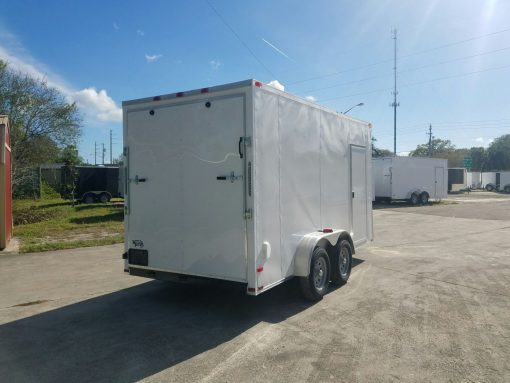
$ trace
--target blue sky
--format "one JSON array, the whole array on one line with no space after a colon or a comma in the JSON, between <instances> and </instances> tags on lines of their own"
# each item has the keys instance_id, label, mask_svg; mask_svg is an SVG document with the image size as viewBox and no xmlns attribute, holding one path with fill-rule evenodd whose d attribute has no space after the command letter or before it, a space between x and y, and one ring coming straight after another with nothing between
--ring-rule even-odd
<instances>
[{"instance_id":1,"label":"blue sky","mask_svg":"<svg viewBox=\"0 0 510 383\"><path fill-rule=\"evenodd\" d=\"M510 132L510 2L501 0L457 0L401 1L392 0L342 1L325 0L309 1L227 1L223 0L169 1L3 1L0 17L0 57L21 71L44 77L79 105L83 120L83 134L79 146L81 155L90 162L94 162L94 141L109 146L109 129L113 130L114 141L113 156L117 158L122 149L121 101L125 100L198 88L253 78L267 83L276 80L285 86L286 91L305 97L311 97L319 103L341 112L360 102L365 104L352 110L349 114L373 123L373 133L380 147L393 149L392 73L393 44L391 28L398 29L398 81L397 152L404 153L427 141L426 133L431 122L434 137L450 139L457 147L486 146L496 137Z\"/></svg>"}]
</instances>

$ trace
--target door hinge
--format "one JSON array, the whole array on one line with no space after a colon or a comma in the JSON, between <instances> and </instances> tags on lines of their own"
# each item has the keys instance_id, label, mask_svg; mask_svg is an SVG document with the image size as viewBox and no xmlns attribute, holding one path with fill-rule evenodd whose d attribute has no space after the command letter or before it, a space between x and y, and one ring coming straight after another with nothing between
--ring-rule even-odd
<instances>
[{"instance_id":1,"label":"door hinge","mask_svg":"<svg viewBox=\"0 0 510 383\"><path fill-rule=\"evenodd\" d=\"M249 220L247 219L252 219L252 209L246 209L243 215L244 219Z\"/></svg>"},{"instance_id":2,"label":"door hinge","mask_svg":"<svg viewBox=\"0 0 510 383\"><path fill-rule=\"evenodd\" d=\"M245 136L247 137L243 137L243 140L244 146L249 147L253 146L252 145L252 138L249 136Z\"/></svg>"}]
</instances>

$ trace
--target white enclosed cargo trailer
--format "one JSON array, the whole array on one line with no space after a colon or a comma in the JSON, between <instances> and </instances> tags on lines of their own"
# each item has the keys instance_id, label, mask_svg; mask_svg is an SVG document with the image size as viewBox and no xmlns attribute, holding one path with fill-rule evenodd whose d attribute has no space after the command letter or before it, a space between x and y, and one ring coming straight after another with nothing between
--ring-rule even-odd
<instances>
[{"instance_id":1,"label":"white enclosed cargo trailer","mask_svg":"<svg viewBox=\"0 0 510 383\"><path fill-rule=\"evenodd\" d=\"M494 172L483 172L481 176L482 182L482 187L489 191L504 191L510 194L510 171L496 171Z\"/></svg>"},{"instance_id":2,"label":"white enclosed cargo trailer","mask_svg":"<svg viewBox=\"0 0 510 383\"><path fill-rule=\"evenodd\" d=\"M447 197L447 159L412 157L386 157L372 159L372 164L374 188L375 200L384 200L388 201L397 200L408 200L413 204L424 203L428 203L430 198L438 200Z\"/></svg>"},{"instance_id":3,"label":"white enclosed cargo trailer","mask_svg":"<svg viewBox=\"0 0 510 383\"><path fill-rule=\"evenodd\" d=\"M125 270L135 275L159 279L185 278L189 276L214 278L244 283L249 295L257 295L293 276L299 277L305 296L319 300L327 290L330 280L337 284L345 283L350 273L354 249L372 239L371 178L371 133L369 124L327 109L254 80L226 85L123 102L125 181Z\"/></svg>"},{"instance_id":4,"label":"white enclosed cargo trailer","mask_svg":"<svg viewBox=\"0 0 510 383\"><path fill-rule=\"evenodd\" d=\"M467 172L467 187L473 189L477 189L481 188L481 172L477 171L473 171L471 172Z\"/></svg>"},{"instance_id":5,"label":"white enclosed cargo trailer","mask_svg":"<svg viewBox=\"0 0 510 383\"><path fill-rule=\"evenodd\" d=\"M459 192L468 188L468 181L467 170L466 168L448 168L448 192Z\"/></svg>"}]
</instances>

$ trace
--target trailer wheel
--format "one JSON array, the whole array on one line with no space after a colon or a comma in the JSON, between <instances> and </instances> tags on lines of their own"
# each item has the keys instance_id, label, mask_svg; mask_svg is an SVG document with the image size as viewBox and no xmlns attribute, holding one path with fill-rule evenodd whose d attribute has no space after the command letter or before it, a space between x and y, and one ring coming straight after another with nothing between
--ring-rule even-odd
<instances>
[{"instance_id":1,"label":"trailer wheel","mask_svg":"<svg viewBox=\"0 0 510 383\"><path fill-rule=\"evenodd\" d=\"M331 270L329 257L327 251L321 247L316 247L312 255L309 276L300 278L300 284L302 292L305 298L312 301L320 301L328 290L330 278L330 270Z\"/></svg>"},{"instance_id":2,"label":"trailer wheel","mask_svg":"<svg viewBox=\"0 0 510 383\"><path fill-rule=\"evenodd\" d=\"M413 192L410 199L410 203L413 205L417 205L419 201L419 197L418 194L414 193Z\"/></svg>"},{"instance_id":3,"label":"trailer wheel","mask_svg":"<svg viewBox=\"0 0 510 383\"><path fill-rule=\"evenodd\" d=\"M342 240L338 248L338 252L337 256L333 259L332 264L331 280L335 285L340 286L344 285L348 280L351 272L352 264L352 248L348 240Z\"/></svg>"},{"instance_id":4,"label":"trailer wheel","mask_svg":"<svg viewBox=\"0 0 510 383\"><path fill-rule=\"evenodd\" d=\"M494 186L490 184L489 184L487 185L486 186L486 190L490 192L494 190Z\"/></svg>"},{"instance_id":5,"label":"trailer wheel","mask_svg":"<svg viewBox=\"0 0 510 383\"><path fill-rule=\"evenodd\" d=\"M106 203L110 201L110 198L107 193L102 193L99 197L99 201L102 203Z\"/></svg>"},{"instance_id":6,"label":"trailer wheel","mask_svg":"<svg viewBox=\"0 0 510 383\"><path fill-rule=\"evenodd\" d=\"M506 193L510 193L510 185L506 185L504 188L504 192Z\"/></svg>"},{"instance_id":7,"label":"trailer wheel","mask_svg":"<svg viewBox=\"0 0 510 383\"><path fill-rule=\"evenodd\" d=\"M89 204L94 202L94 198L93 194L89 193L87 194L83 197L83 202Z\"/></svg>"},{"instance_id":8,"label":"trailer wheel","mask_svg":"<svg viewBox=\"0 0 510 383\"><path fill-rule=\"evenodd\" d=\"M420 196L420 200L423 205L428 204L429 200L429 194L426 192L422 192Z\"/></svg>"}]
</instances>

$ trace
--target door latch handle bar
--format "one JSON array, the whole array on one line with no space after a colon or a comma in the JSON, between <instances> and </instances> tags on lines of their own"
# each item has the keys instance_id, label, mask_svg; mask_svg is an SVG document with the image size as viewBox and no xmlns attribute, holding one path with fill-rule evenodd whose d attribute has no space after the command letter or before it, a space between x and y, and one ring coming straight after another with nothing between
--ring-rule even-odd
<instances>
[{"instance_id":1,"label":"door latch handle bar","mask_svg":"<svg viewBox=\"0 0 510 383\"><path fill-rule=\"evenodd\" d=\"M217 176L216 179L219 180L224 181L228 180L232 183L233 183L238 180L242 180L244 176L240 175L235 175L235 173L236 172L232 171L229 176Z\"/></svg>"}]
</instances>

